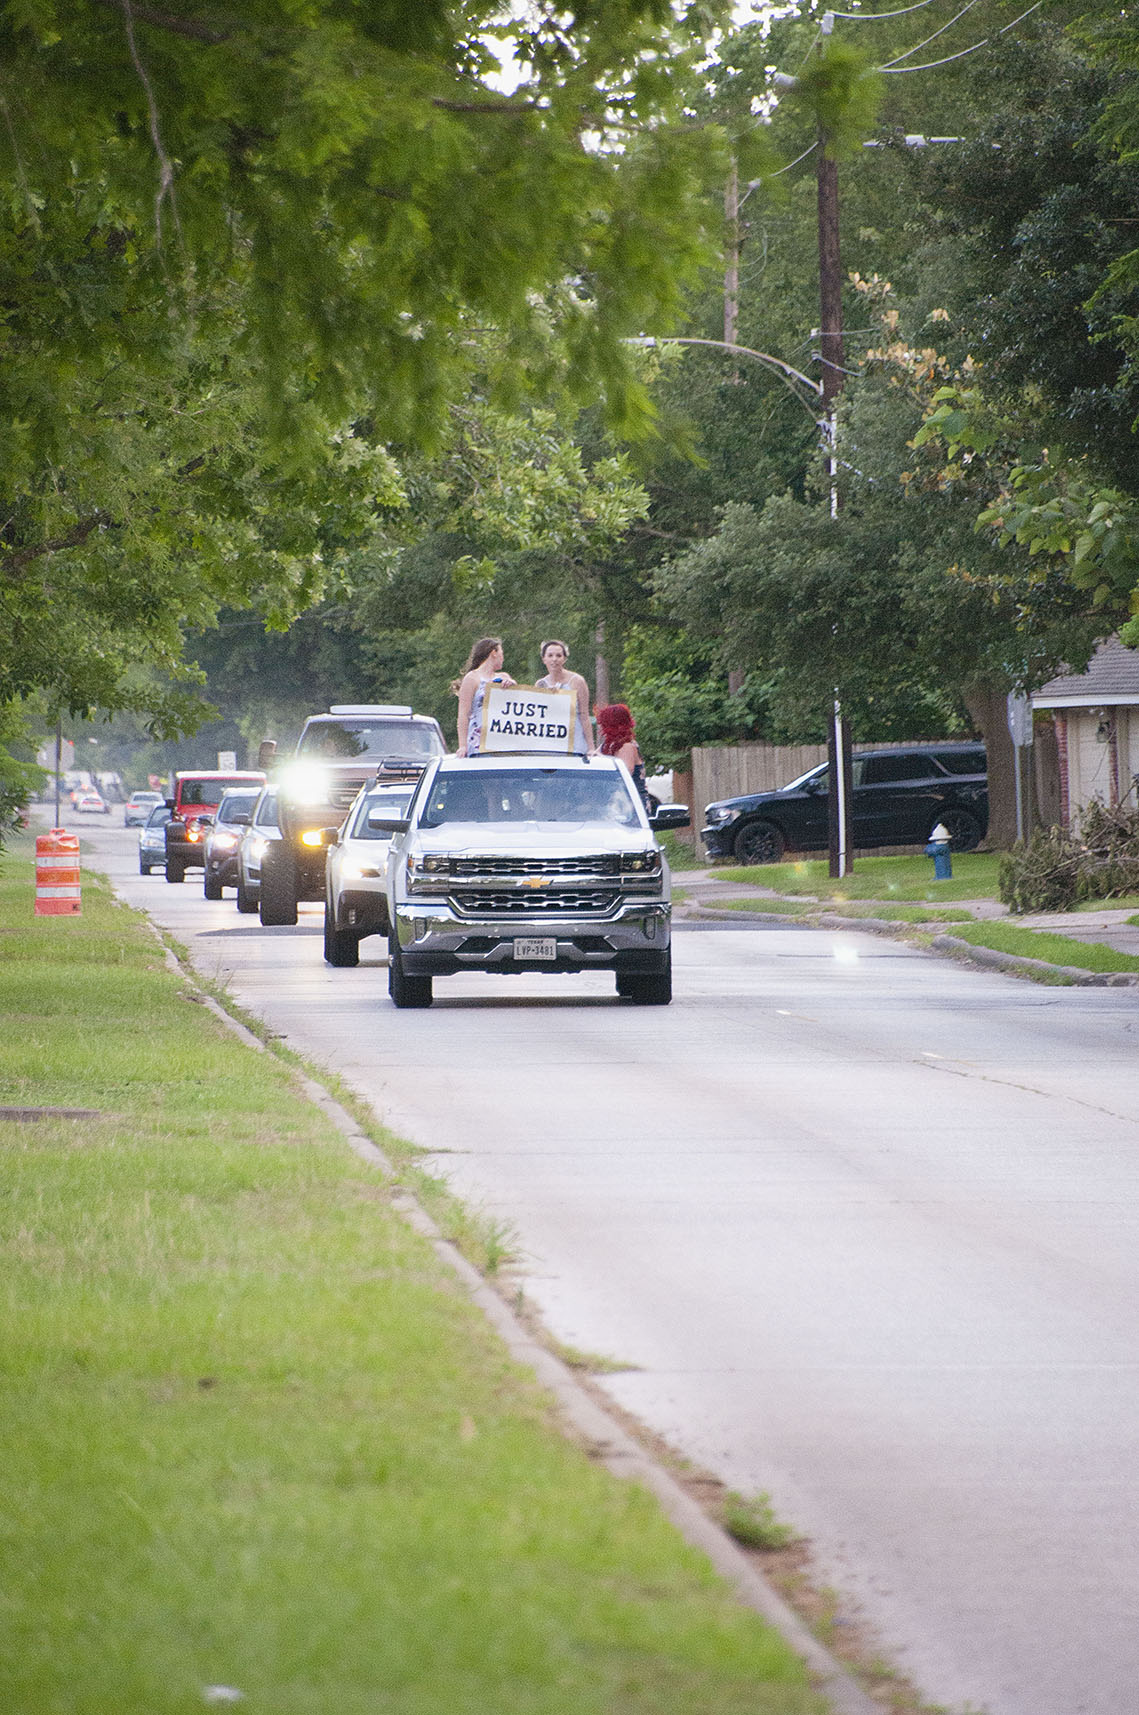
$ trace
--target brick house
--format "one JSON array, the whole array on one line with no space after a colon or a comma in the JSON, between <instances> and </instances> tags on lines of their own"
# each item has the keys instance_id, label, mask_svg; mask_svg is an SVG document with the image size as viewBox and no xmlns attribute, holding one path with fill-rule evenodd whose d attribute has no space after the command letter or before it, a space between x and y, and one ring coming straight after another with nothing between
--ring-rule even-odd
<instances>
[{"instance_id":1,"label":"brick house","mask_svg":"<svg viewBox=\"0 0 1139 1715\"><path fill-rule=\"evenodd\" d=\"M1049 716L1055 743L1051 787L1042 793L1055 813L1044 817L1067 825L1093 797L1112 807L1129 798L1135 804L1139 771L1139 652L1111 639L1099 645L1085 673L1058 676L1033 693L1032 702L1039 738Z\"/></svg>"}]
</instances>

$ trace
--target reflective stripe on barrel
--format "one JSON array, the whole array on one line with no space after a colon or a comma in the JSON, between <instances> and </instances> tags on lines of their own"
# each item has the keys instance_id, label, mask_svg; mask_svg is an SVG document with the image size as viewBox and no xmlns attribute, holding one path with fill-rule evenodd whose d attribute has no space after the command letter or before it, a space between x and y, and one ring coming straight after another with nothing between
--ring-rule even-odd
<instances>
[{"instance_id":1,"label":"reflective stripe on barrel","mask_svg":"<svg viewBox=\"0 0 1139 1715\"><path fill-rule=\"evenodd\" d=\"M81 913L79 838L61 829L54 829L36 839L36 894L34 911L36 915L77 915Z\"/></svg>"}]
</instances>

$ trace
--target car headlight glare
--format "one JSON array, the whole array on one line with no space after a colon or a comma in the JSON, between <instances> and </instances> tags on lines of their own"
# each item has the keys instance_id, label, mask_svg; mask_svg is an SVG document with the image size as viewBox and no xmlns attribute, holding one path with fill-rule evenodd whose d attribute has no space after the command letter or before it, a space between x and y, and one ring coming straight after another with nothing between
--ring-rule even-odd
<instances>
[{"instance_id":1,"label":"car headlight glare","mask_svg":"<svg viewBox=\"0 0 1139 1715\"><path fill-rule=\"evenodd\" d=\"M303 830L300 837L302 844L308 848L320 848L324 843L323 829L319 828L314 828Z\"/></svg>"},{"instance_id":2,"label":"car headlight glare","mask_svg":"<svg viewBox=\"0 0 1139 1715\"><path fill-rule=\"evenodd\" d=\"M330 786L330 778L326 770L311 764L301 764L291 767L283 777L281 785L283 792L297 805L310 805L322 803L327 799Z\"/></svg>"}]
</instances>

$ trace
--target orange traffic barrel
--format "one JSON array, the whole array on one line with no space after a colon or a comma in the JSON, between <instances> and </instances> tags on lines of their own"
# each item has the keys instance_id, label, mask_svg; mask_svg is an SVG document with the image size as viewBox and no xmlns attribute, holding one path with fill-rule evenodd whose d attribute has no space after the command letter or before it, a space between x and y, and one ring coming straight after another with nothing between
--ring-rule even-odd
<instances>
[{"instance_id":1,"label":"orange traffic barrel","mask_svg":"<svg viewBox=\"0 0 1139 1715\"><path fill-rule=\"evenodd\" d=\"M79 838L61 828L56 828L36 839L36 880L35 915L76 915L81 914Z\"/></svg>"}]
</instances>

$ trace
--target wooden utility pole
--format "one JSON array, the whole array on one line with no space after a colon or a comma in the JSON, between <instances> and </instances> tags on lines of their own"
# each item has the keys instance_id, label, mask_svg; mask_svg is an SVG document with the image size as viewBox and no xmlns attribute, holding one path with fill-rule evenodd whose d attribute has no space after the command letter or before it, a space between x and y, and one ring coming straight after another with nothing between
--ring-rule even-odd
<instances>
[{"instance_id":1,"label":"wooden utility pole","mask_svg":"<svg viewBox=\"0 0 1139 1715\"><path fill-rule=\"evenodd\" d=\"M826 154L825 139L820 135L818 150L817 199L819 273L821 379L823 408L828 420L833 419L836 398L842 389L844 362L841 258L840 254L837 162Z\"/></svg>"},{"instance_id":2,"label":"wooden utility pole","mask_svg":"<svg viewBox=\"0 0 1139 1715\"><path fill-rule=\"evenodd\" d=\"M817 221L818 229L821 385L825 432L827 436L831 516L836 516L840 505L837 483L837 428L836 405L844 380L844 351L837 162L829 152L827 135L820 130L817 151ZM852 870L851 732L836 688L828 733L828 824L829 876L842 878ZM833 14L826 13L821 22L822 35L829 36L833 27Z\"/></svg>"},{"instance_id":3,"label":"wooden utility pole","mask_svg":"<svg viewBox=\"0 0 1139 1715\"><path fill-rule=\"evenodd\" d=\"M724 343L735 346L737 339L739 300L740 227L739 222L739 187L738 164L733 157L725 192L725 239L726 259L724 289Z\"/></svg>"}]
</instances>

